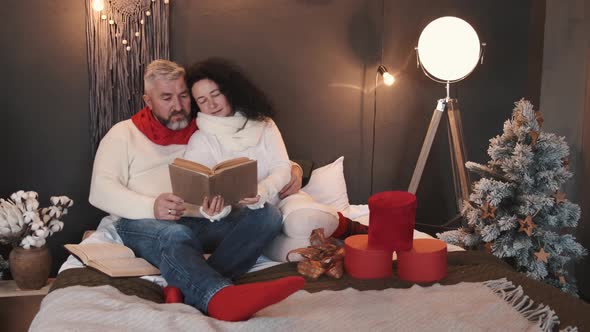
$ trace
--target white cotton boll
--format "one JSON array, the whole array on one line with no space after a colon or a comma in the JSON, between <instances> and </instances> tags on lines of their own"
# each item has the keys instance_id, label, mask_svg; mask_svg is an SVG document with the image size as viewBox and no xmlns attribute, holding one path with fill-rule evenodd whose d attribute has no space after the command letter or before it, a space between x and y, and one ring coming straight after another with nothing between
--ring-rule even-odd
<instances>
[{"instance_id":1,"label":"white cotton boll","mask_svg":"<svg viewBox=\"0 0 590 332\"><path fill-rule=\"evenodd\" d=\"M39 229L35 231L35 235L39 237L46 237L45 231L42 227L41 229Z\"/></svg>"},{"instance_id":2,"label":"white cotton boll","mask_svg":"<svg viewBox=\"0 0 590 332\"><path fill-rule=\"evenodd\" d=\"M18 198L16 193L13 193L10 197L11 200L16 202Z\"/></svg>"},{"instance_id":3,"label":"white cotton boll","mask_svg":"<svg viewBox=\"0 0 590 332\"><path fill-rule=\"evenodd\" d=\"M36 240L35 243L35 247L41 247L46 244L46 241L43 237L42 239Z\"/></svg>"},{"instance_id":4,"label":"white cotton boll","mask_svg":"<svg viewBox=\"0 0 590 332\"><path fill-rule=\"evenodd\" d=\"M70 199L70 201L68 203L68 207L69 207L73 206L74 202L74 201Z\"/></svg>"},{"instance_id":5,"label":"white cotton boll","mask_svg":"<svg viewBox=\"0 0 590 332\"><path fill-rule=\"evenodd\" d=\"M35 202L37 202L33 199L27 199L25 202L26 209L27 211L31 211L35 210ZM37 205L38 207L38 202Z\"/></svg>"},{"instance_id":6,"label":"white cotton boll","mask_svg":"<svg viewBox=\"0 0 590 332\"><path fill-rule=\"evenodd\" d=\"M5 226L0 226L0 234L3 235L8 235L12 234L11 229Z\"/></svg>"},{"instance_id":7,"label":"white cotton boll","mask_svg":"<svg viewBox=\"0 0 590 332\"><path fill-rule=\"evenodd\" d=\"M43 224L38 222L33 222L31 225L31 230L35 231L39 229L43 226Z\"/></svg>"},{"instance_id":8,"label":"white cotton boll","mask_svg":"<svg viewBox=\"0 0 590 332\"><path fill-rule=\"evenodd\" d=\"M69 199L67 196L60 196L60 198L61 204L65 206L68 203Z\"/></svg>"},{"instance_id":9,"label":"white cotton boll","mask_svg":"<svg viewBox=\"0 0 590 332\"><path fill-rule=\"evenodd\" d=\"M53 205L57 205L59 203L60 199L60 198L56 196L52 196L50 199L50 201L52 204Z\"/></svg>"},{"instance_id":10,"label":"white cotton boll","mask_svg":"<svg viewBox=\"0 0 590 332\"><path fill-rule=\"evenodd\" d=\"M48 215L43 215L43 222L46 223L50 221L51 219L52 218Z\"/></svg>"},{"instance_id":11,"label":"white cotton boll","mask_svg":"<svg viewBox=\"0 0 590 332\"><path fill-rule=\"evenodd\" d=\"M35 219L36 213L33 211L27 211L23 213L23 218L25 223L30 223Z\"/></svg>"},{"instance_id":12,"label":"white cotton boll","mask_svg":"<svg viewBox=\"0 0 590 332\"><path fill-rule=\"evenodd\" d=\"M33 199L37 199L38 197L38 193L34 191L28 191L27 193L27 197Z\"/></svg>"}]
</instances>

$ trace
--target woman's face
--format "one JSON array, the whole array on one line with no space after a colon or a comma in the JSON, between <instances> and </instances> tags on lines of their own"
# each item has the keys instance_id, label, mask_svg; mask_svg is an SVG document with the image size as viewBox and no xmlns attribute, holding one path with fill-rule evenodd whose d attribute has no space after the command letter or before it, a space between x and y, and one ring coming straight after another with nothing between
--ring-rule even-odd
<instances>
[{"instance_id":1,"label":"woman's face","mask_svg":"<svg viewBox=\"0 0 590 332\"><path fill-rule=\"evenodd\" d=\"M191 89L192 96L193 96L200 111L206 114L215 116L224 117L230 116L234 113L232 108L226 97L221 92L218 86L215 82L208 79L203 79L194 83Z\"/></svg>"}]
</instances>

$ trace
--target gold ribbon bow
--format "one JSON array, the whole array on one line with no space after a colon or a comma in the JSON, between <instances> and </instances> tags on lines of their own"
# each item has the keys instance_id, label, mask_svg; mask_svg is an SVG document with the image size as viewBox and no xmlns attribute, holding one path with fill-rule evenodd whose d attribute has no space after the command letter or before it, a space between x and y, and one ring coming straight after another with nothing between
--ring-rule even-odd
<instances>
[{"instance_id":1,"label":"gold ribbon bow","mask_svg":"<svg viewBox=\"0 0 590 332\"><path fill-rule=\"evenodd\" d=\"M313 230L310 236L310 242L311 246L304 248L295 249L288 252L286 258L288 262L291 262L289 258L290 254L295 253L300 255L305 259L298 263L297 268L298 273L316 280L320 275L325 274L331 277L339 279L343 274L343 261L345 253L344 247L334 239L325 237L323 228L319 228Z\"/></svg>"}]
</instances>

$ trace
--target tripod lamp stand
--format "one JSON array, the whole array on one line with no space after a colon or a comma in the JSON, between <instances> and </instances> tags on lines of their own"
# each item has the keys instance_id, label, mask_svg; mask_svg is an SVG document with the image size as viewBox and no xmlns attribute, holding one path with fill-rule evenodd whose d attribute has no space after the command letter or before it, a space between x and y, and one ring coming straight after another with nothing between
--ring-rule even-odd
<instances>
[{"instance_id":1,"label":"tripod lamp stand","mask_svg":"<svg viewBox=\"0 0 590 332\"><path fill-rule=\"evenodd\" d=\"M466 169L464 165L466 160L461 119L456 99L451 99L449 95L449 84L463 80L474 70L480 60L483 62L483 48L485 44L480 42L476 32L470 24L463 20L456 17L447 16L439 18L428 24L421 34L416 48L418 64L429 78L437 82L446 84L446 98L439 99L431 120L408 190L415 195L438 127L444 112L447 111L448 125L448 132L454 183L456 203L459 213L462 209L463 202L468 200L469 196L470 180Z\"/></svg>"}]
</instances>

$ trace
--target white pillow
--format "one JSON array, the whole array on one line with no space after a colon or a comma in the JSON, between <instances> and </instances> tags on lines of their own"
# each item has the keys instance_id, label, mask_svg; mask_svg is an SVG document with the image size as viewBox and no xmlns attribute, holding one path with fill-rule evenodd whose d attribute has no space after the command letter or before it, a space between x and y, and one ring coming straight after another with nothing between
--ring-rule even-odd
<instances>
[{"instance_id":1,"label":"white pillow","mask_svg":"<svg viewBox=\"0 0 590 332\"><path fill-rule=\"evenodd\" d=\"M350 205L348 197L346 184L343 171L343 157L341 157L332 163L314 170L311 175L309 182L302 190L312 196L317 202L331 206L340 212L346 212Z\"/></svg>"}]
</instances>

